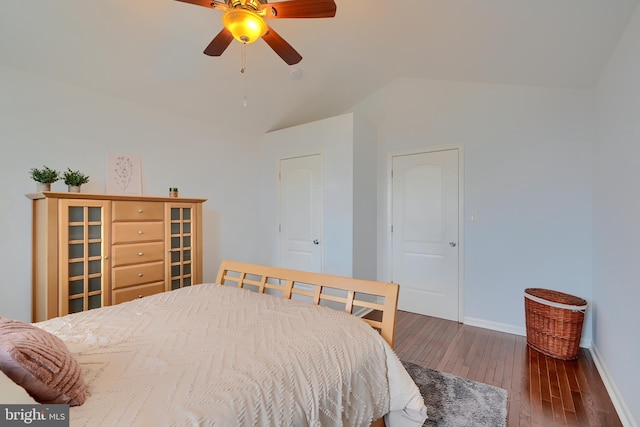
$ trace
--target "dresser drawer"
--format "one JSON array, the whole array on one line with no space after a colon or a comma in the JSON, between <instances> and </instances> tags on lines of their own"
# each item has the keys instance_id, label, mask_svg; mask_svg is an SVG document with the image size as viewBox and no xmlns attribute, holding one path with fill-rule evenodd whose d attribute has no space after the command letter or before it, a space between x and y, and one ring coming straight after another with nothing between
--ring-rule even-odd
<instances>
[{"instance_id":1,"label":"dresser drawer","mask_svg":"<svg viewBox=\"0 0 640 427\"><path fill-rule=\"evenodd\" d=\"M131 243L164 240L164 222L127 222L125 223L112 223L112 243L116 244L121 243Z\"/></svg>"},{"instance_id":2,"label":"dresser drawer","mask_svg":"<svg viewBox=\"0 0 640 427\"><path fill-rule=\"evenodd\" d=\"M125 289L115 290L112 293L112 304L117 304L152 295L163 292L164 290L164 282L159 282L157 283L151 283L139 286L130 287Z\"/></svg>"},{"instance_id":3,"label":"dresser drawer","mask_svg":"<svg viewBox=\"0 0 640 427\"><path fill-rule=\"evenodd\" d=\"M114 201L112 204L112 221L136 221L159 220L163 220L164 214L164 203L160 202L128 201Z\"/></svg>"},{"instance_id":4,"label":"dresser drawer","mask_svg":"<svg viewBox=\"0 0 640 427\"><path fill-rule=\"evenodd\" d=\"M141 243L135 244L113 245L112 248L112 266L115 267L126 265L139 264L155 261L160 261L164 260L164 242L154 242L152 243Z\"/></svg>"},{"instance_id":5,"label":"dresser drawer","mask_svg":"<svg viewBox=\"0 0 640 427\"><path fill-rule=\"evenodd\" d=\"M114 268L112 272L112 289L119 289L141 284L159 281L165 279L164 262L153 262L144 264L136 265Z\"/></svg>"}]
</instances>

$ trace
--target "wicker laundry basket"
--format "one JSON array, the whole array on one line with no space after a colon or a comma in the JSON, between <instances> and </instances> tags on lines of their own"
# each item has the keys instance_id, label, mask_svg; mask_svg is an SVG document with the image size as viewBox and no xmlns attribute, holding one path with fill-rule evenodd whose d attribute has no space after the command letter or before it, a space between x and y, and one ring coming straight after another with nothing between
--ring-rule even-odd
<instances>
[{"instance_id":1,"label":"wicker laundry basket","mask_svg":"<svg viewBox=\"0 0 640 427\"><path fill-rule=\"evenodd\" d=\"M537 288L526 288L525 293L526 332L528 345L545 355L564 360L572 360L577 358L587 303L584 299L564 293L552 290Z\"/></svg>"}]
</instances>

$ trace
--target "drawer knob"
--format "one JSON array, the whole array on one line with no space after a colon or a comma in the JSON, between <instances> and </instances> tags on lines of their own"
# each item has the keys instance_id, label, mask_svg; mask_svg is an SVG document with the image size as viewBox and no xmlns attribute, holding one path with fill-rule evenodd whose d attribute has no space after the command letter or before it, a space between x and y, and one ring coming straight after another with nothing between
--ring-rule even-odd
<instances>
[{"instance_id":1,"label":"drawer knob","mask_svg":"<svg viewBox=\"0 0 640 427\"><path fill-rule=\"evenodd\" d=\"M138 254L139 256L143 256L143 252L139 252Z\"/></svg>"},{"instance_id":2,"label":"drawer knob","mask_svg":"<svg viewBox=\"0 0 640 427\"><path fill-rule=\"evenodd\" d=\"M142 235L143 233L142 229L141 231L140 229L138 232L139 235Z\"/></svg>"},{"instance_id":3,"label":"drawer knob","mask_svg":"<svg viewBox=\"0 0 640 427\"><path fill-rule=\"evenodd\" d=\"M138 213L143 213L143 209L138 209Z\"/></svg>"},{"instance_id":4,"label":"drawer knob","mask_svg":"<svg viewBox=\"0 0 640 427\"><path fill-rule=\"evenodd\" d=\"M143 273L139 273L138 275L139 277L143 277Z\"/></svg>"},{"instance_id":5,"label":"drawer knob","mask_svg":"<svg viewBox=\"0 0 640 427\"><path fill-rule=\"evenodd\" d=\"M139 295L138 298L143 298L143 295Z\"/></svg>"}]
</instances>

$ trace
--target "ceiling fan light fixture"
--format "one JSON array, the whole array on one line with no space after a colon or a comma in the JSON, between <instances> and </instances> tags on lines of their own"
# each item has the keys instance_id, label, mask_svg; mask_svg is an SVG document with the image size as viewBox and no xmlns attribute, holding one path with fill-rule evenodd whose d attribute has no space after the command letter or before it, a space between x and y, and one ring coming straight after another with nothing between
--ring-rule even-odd
<instances>
[{"instance_id":1,"label":"ceiling fan light fixture","mask_svg":"<svg viewBox=\"0 0 640 427\"><path fill-rule=\"evenodd\" d=\"M267 25L261 16L257 13L244 8L237 8L226 11L222 17L222 21L225 28L230 31L235 39L243 43L252 43L263 36L267 31Z\"/></svg>"}]
</instances>

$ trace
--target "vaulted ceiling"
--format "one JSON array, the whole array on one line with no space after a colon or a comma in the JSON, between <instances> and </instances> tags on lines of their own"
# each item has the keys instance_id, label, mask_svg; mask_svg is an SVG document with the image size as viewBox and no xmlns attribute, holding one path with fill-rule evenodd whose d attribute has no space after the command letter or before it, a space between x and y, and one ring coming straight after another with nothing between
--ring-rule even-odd
<instances>
[{"instance_id":1,"label":"vaulted ceiling","mask_svg":"<svg viewBox=\"0 0 640 427\"><path fill-rule=\"evenodd\" d=\"M194 119L230 126L249 122L255 130L264 131L339 114L394 79L402 77L568 88L593 88L639 0L409 0L389 2L378 0L338 0L335 19L281 19L268 22L304 57L296 66L288 66L261 40L246 47L246 73L241 73L242 45L234 41L221 57L208 57L201 52L221 29L221 12L173 0L1 0L0 5L0 65ZM242 105L246 94L247 106Z\"/></svg>"}]
</instances>

